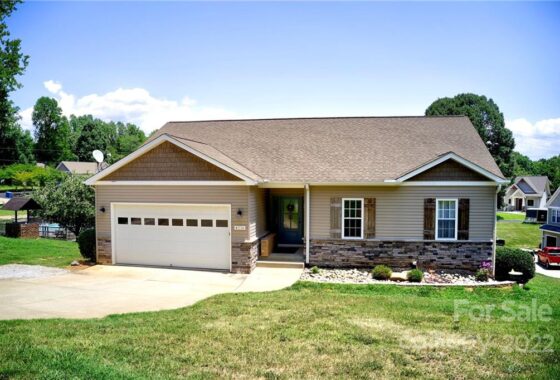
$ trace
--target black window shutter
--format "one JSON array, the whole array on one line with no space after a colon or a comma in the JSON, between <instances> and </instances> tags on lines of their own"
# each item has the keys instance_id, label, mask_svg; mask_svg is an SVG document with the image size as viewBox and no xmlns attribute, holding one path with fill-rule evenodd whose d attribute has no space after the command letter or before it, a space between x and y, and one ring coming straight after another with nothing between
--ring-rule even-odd
<instances>
[{"instance_id":1,"label":"black window shutter","mask_svg":"<svg viewBox=\"0 0 560 380\"><path fill-rule=\"evenodd\" d=\"M458 240L469 240L469 223L470 203L470 199L464 198L459 199L459 213L458 218L459 216L458 225Z\"/></svg>"},{"instance_id":2,"label":"black window shutter","mask_svg":"<svg viewBox=\"0 0 560 380\"><path fill-rule=\"evenodd\" d=\"M436 202L435 198L425 198L424 201L424 229L423 234L424 240L435 240L435 216Z\"/></svg>"}]
</instances>

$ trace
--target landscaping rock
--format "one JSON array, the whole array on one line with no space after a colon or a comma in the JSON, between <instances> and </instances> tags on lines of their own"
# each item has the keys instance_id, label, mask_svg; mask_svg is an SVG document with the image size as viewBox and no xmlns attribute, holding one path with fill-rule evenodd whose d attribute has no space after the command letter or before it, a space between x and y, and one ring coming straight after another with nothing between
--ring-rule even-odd
<instances>
[{"instance_id":1,"label":"landscaping rock","mask_svg":"<svg viewBox=\"0 0 560 380\"><path fill-rule=\"evenodd\" d=\"M81 264L77 261L75 260L73 261L72 261L70 265L73 266L78 266Z\"/></svg>"},{"instance_id":2,"label":"landscaping rock","mask_svg":"<svg viewBox=\"0 0 560 380\"><path fill-rule=\"evenodd\" d=\"M315 274L311 273L310 269L306 268L301 276L301 280L308 281L327 283L358 284L388 284L398 282L409 283L406 276L408 271L398 272L393 272L390 281L377 280L372 278L370 271L363 269L321 269ZM438 271L429 271L424 273L424 278L421 284L432 285L465 285L465 286L486 284L484 285L502 284L493 280L485 282L480 282L476 281L475 276L469 273Z\"/></svg>"}]
</instances>

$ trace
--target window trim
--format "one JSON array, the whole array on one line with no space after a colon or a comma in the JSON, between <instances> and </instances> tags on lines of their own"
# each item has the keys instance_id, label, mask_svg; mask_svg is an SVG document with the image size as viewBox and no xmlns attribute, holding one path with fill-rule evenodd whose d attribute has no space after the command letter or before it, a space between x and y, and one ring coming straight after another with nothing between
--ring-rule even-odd
<instances>
[{"instance_id":1,"label":"window trim","mask_svg":"<svg viewBox=\"0 0 560 380\"><path fill-rule=\"evenodd\" d=\"M341 209L341 238L347 240L363 240L364 238L364 198L342 198ZM344 231L345 209L344 204L345 206L345 201L361 201L361 218L351 218L354 219L361 219L361 224L360 237L346 237Z\"/></svg>"},{"instance_id":2,"label":"window trim","mask_svg":"<svg viewBox=\"0 0 560 380\"><path fill-rule=\"evenodd\" d=\"M459 202L458 198L436 198L435 222L435 240L442 241L457 241L458 237L458 231L459 209L458 211ZM454 238L440 238L439 235L438 221L439 219L439 201L455 201L455 219Z\"/></svg>"},{"instance_id":3,"label":"window trim","mask_svg":"<svg viewBox=\"0 0 560 380\"><path fill-rule=\"evenodd\" d=\"M556 224L560 224L560 207L549 207L550 215L550 223ZM554 214L556 214L556 221L554 221Z\"/></svg>"}]
</instances>

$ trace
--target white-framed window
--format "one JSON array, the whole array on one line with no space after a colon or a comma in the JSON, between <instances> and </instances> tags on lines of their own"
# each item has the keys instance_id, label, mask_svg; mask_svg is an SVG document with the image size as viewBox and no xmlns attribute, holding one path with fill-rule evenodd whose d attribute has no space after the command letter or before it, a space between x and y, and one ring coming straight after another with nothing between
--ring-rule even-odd
<instances>
[{"instance_id":1,"label":"white-framed window","mask_svg":"<svg viewBox=\"0 0 560 380\"><path fill-rule=\"evenodd\" d=\"M342 238L347 239L363 239L363 232L364 198L342 198Z\"/></svg>"},{"instance_id":2,"label":"white-framed window","mask_svg":"<svg viewBox=\"0 0 560 380\"><path fill-rule=\"evenodd\" d=\"M551 218L551 223L560 223L560 208L550 208Z\"/></svg>"},{"instance_id":3,"label":"white-framed window","mask_svg":"<svg viewBox=\"0 0 560 380\"><path fill-rule=\"evenodd\" d=\"M458 199L436 199L436 240L457 240L458 209Z\"/></svg>"}]
</instances>

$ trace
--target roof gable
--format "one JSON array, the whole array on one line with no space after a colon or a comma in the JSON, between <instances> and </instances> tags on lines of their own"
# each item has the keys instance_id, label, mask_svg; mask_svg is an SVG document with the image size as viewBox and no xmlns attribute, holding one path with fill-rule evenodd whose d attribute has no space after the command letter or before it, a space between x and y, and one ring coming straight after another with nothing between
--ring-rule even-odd
<instances>
[{"instance_id":1,"label":"roof gable","mask_svg":"<svg viewBox=\"0 0 560 380\"><path fill-rule=\"evenodd\" d=\"M104 179L108 181L130 181L149 180L172 181L188 180L189 181L240 181L241 179L222 169L198 157L171 143L166 141L145 153L139 157L106 176Z\"/></svg>"},{"instance_id":2,"label":"roof gable","mask_svg":"<svg viewBox=\"0 0 560 380\"><path fill-rule=\"evenodd\" d=\"M223 171L233 175L234 180L242 180L250 184L256 184L259 177L250 171L220 152L211 147L204 146L197 142L174 138L164 134L150 141L135 151L119 161L93 176L84 182L88 185L93 185L99 182L103 179L108 178L115 172L133 162L139 159L145 154L153 150L162 144L170 143L182 150L191 154L191 155L180 157L178 151L168 151L162 154L170 156L158 160L157 156L148 159L140 160L140 164L133 167L129 170L125 169L124 173L120 173L119 181L128 181L123 178L136 178L130 181L141 181L141 174L142 170L151 165L155 165L165 171L170 172L169 176L166 180L165 175L158 175L154 169L150 172L157 174L147 180L156 181L167 180L168 182L177 181L170 178L176 175L168 170L166 166L175 165L174 160L178 159L183 163L175 168L183 172L182 176L186 175L182 166L185 164L193 170L195 164L199 171L203 161L215 166ZM197 176L179 179L181 180L196 181ZM203 160L194 163L193 155ZM223 176L222 172L215 172L214 175L219 174ZM209 171L211 166L204 165ZM150 177L152 174L143 174Z\"/></svg>"},{"instance_id":3,"label":"roof gable","mask_svg":"<svg viewBox=\"0 0 560 380\"><path fill-rule=\"evenodd\" d=\"M454 160L450 159L410 178L409 181L488 181L488 178L477 172Z\"/></svg>"}]
</instances>

